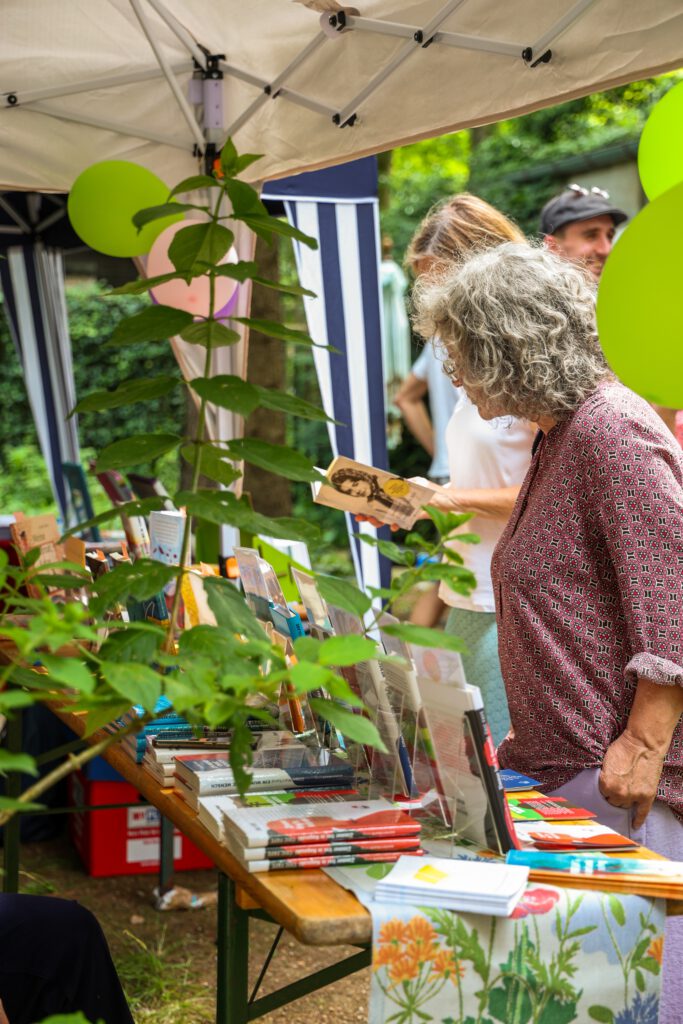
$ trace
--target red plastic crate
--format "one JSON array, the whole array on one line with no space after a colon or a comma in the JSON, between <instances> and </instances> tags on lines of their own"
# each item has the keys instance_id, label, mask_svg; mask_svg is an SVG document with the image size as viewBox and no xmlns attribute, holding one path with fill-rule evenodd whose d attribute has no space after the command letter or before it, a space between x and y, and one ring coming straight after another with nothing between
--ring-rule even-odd
<instances>
[{"instance_id":1,"label":"red plastic crate","mask_svg":"<svg viewBox=\"0 0 683 1024\"><path fill-rule=\"evenodd\" d=\"M131 807L72 813L68 815L70 835L89 875L93 877L109 877L119 875L158 872L160 845L160 815L157 809L145 803L135 788L125 781L89 781L80 770L69 777L69 797L71 805L96 805L119 803L135 803ZM174 869L179 871L213 867L213 862L176 828L174 832Z\"/></svg>"}]
</instances>

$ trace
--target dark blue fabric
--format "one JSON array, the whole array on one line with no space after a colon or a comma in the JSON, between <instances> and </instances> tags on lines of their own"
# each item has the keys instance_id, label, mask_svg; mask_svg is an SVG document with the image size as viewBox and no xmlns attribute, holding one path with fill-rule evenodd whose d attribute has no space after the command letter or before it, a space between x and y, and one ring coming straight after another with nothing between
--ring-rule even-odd
<instances>
[{"instance_id":1,"label":"dark blue fabric","mask_svg":"<svg viewBox=\"0 0 683 1024\"><path fill-rule=\"evenodd\" d=\"M262 198L265 202L270 196L293 198L357 199L377 196L377 160L374 155L320 170L308 172L264 183Z\"/></svg>"}]
</instances>

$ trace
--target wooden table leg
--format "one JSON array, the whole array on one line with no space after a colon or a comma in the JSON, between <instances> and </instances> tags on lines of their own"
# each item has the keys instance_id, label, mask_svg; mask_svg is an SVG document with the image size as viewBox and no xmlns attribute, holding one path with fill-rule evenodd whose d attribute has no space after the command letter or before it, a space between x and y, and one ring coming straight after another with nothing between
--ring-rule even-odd
<instances>
[{"instance_id":1,"label":"wooden table leg","mask_svg":"<svg viewBox=\"0 0 683 1024\"><path fill-rule=\"evenodd\" d=\"M174 824L164 815L160 813L160 849L158 893L162 896L174 886Z\"/></svg>"},{"instance_id":2,"label":"wooden table leg","mask_svg":"<svg viewBox=\"0 0 683 1024\"><path fill-rule=\"evenodd\" d=\"M217 938L217 979L216 1002L216 1024L248 1024L249 918L249 913L238 906L236 899L236 886L233 880L221 872L218 877Z\"/></svg>"}]
</instances>

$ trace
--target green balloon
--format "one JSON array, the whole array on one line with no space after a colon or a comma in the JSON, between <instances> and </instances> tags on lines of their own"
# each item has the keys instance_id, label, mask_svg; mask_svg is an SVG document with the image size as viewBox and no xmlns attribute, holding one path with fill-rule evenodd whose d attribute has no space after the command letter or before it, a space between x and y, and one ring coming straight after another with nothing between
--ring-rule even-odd
<instances>
[{"instance_id":1,"label":"green balloon","mask_svg":"<svg viewBox=\"0 0 683 1024\"><path fill-rule=\"evenodd\" d=\"M641 184L648 198L652 200L683 180L683 81L669 90L655 106L649 116L642 133L638 151L638 165Z\"/></svg>"},{"instance_id":2,"label":"green balloon","mask_svg":"<svg viewBox=\"0 0 683 1024\"><path fill-rule=\"evenodd\" d=\"M167 227L182 218L182 214L152 221L139 232L132 222L132 216L143 208L165 204L168 199L169 189L154 173L143 167L128 161L108 160L96 163L85 169L74 182L68 198L68 213L72 226L80 238L92 249L111 256L124 257L138 256L148 252L157 236Z\"/></svg>"},{"instance_id":3,"label":"green balloon","mask_svg":"<svg viewBox=\"0 0 683 1024\"><path fill-rule=\"evenodd\" d=\"M683 182L667 191L639 212L617 241L605 265L598 288L597 315L600 342L610 366L623 383L649 401L674 409L683 409L683 308L681 304L681 239L683 235Z\"/></svg>"}]
</instances>

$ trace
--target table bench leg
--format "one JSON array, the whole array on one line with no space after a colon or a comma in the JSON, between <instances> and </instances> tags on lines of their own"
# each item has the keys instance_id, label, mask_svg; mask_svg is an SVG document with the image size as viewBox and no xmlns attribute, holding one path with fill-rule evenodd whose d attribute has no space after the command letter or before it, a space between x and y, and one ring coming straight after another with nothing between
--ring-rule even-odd
<instances>
[{"instance_id":1,"label":"table bench leg","mask_svg":"<svg viewBox=\"0 0 683 1024\"><path fill-rule=\"evenodd\" d=\"M160 817L160 845L159 878L158 888L161 897L174 886L174 825L163 813Z\"/></svg>"},{"instance_id":2,"label":"table bench leg","mask_svg":"<svg viewBox=\"0 0 683 1024\"><path fill-rule=\"evenodd\" d=\"M218 883L217 930L217 967L216 1024L247 1024L248 1020L249 913L237 906L235 882L223 873L219 873Z\"/></svg>"}]
</instances>

